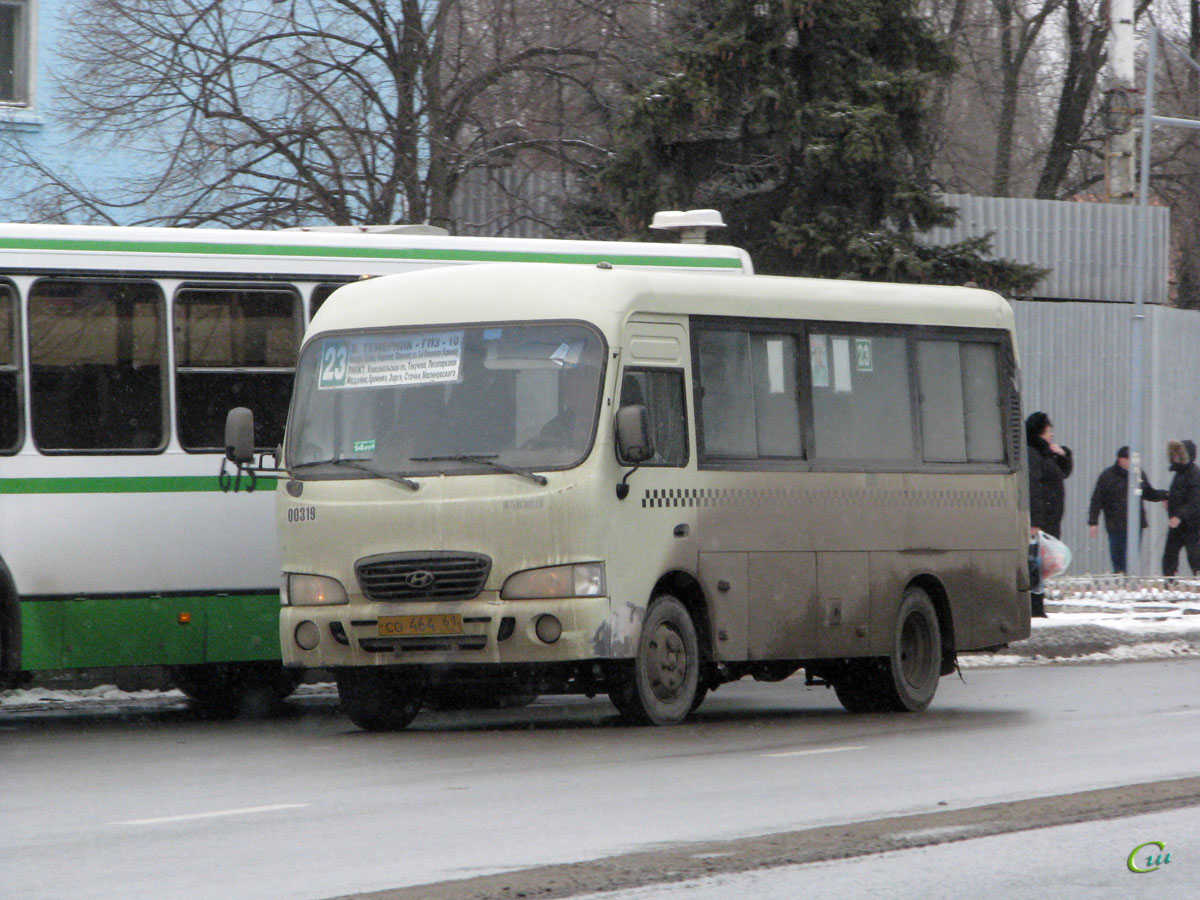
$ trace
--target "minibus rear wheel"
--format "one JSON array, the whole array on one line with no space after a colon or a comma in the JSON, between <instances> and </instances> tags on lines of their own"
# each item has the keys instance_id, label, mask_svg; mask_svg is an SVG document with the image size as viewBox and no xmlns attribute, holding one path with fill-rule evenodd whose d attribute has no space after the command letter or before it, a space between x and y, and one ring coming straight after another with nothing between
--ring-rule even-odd
<instances>
[{"instance_id":1,"label":"minibus rear wheel","mask_svg":"<svg viewBox=\"0 0 1200 900\"><path fill-rule=\"evenodd\" d=\"M367 731L386 731L401 730L413 721L422 707L424 687L419 671L404 667L372 667L368 668L344 668L336 671L335 676L342 709L355 725Z\"/></svg>"},{"instance_id":2,"label":"minibus rear wheel","mask_svg":"<svg viewBox=\"0 0 1200 900\"><path fill-rule=\"evenodd\" d=\"M914 712L924 710L932 701L940 678L941 656L940 627L936 612L928 595L923 589L914 586L905 591L899 607L889 656L876 659L849 660L834 681L835 693L845 709L852 713L883 712L887 711Z\"/></svg>"},{"instance_id":3,"label":"minibus rear wheel","mask_svg":"<svg viewBox=\"0 0 1200 900\"><path fill-rule=\"evenodd\" d=\"M900 604L891 652L887 662L883 691L887 707L896 711L921 711L928 707L935 694L941 674L941 640L939 620L931 600L925 590L914 586L906 590Z\"/></svg>"},{"instance_id":4,"label":"minibus rear wheel","mask_svg":"<svg viewBox=\"0 0 1200 900\"><path fill-rule=\"evenodd\" d=\"M618 676L610 697L623 716L637 722L661 725L673 725L684 721L698 705L697 699L700 695L699 674L701 660L696 630L688 609L674 596L662 593L652 601L646 613L635 657Z\"/></svg>"}]
</instances>

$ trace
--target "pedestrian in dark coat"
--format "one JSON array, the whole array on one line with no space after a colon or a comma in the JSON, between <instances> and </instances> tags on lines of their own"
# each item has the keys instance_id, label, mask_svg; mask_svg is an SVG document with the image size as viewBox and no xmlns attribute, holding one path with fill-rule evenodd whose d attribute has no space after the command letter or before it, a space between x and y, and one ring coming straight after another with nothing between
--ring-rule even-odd
<instances>
[{"instance_id":1,"label":"pedestrian in dark coat","mask_svg":"<svg viewBox=\"0 0 1200 900\"><path fill-rule=\"evenodd\" d=\"M1200 468L1195 465L1196 449L1194 442L1173 440L1168 442L1168 457L1171 471L1175 473L1170 486L1166 492L1156 490L1150 499L1163 499L1167 501L1168 524L1169 528L1162 563L1163 575L1175 575L1178 570L1180 549L1186 550L1188 564L1193 574L1200 573Z\"/></svg>"},{"instance_id":2,"label":"pedestrian in dark coat","mask_svg":"<svg viewBox=\"0 0 1200 900\"><path fill-rule=\"evenodd\" d=\"M1099 517L1103 514L1109 543L1110 555L1114 572L1126 573L1128 475L1130 452L1127 445L1118 449L1115 463L1101 472L1095 484L1090 503L1088 517L1089 532L1093 538L1097 536ZM1150 484L1143 471L1141 477L1142 502L1155 499L1159 493ZM1140 528L1145 529L1148 525L1147 517L1143 506L1140 510Z\"/></svg>"},{"instance_id":3,"label":"pedestrian in dark coat","mask_svg":"<svg viewBox=\"0 0 1200 900\"><path fill-rule=\"evenodd\" d=\"M1031 414L1025 422L1028 451L1029 499L1031 527L1031 541L1029 554L1031 613L1034 617L1045 617L1039 550L1036 539L1039 530L1058 538L1060 534L1065 502L1064 480L1070 475L1073 468L1073 457L1070 449L1055 443L1053 425L1046 413L1039 411Z\"/></svg>"}]
</instances>

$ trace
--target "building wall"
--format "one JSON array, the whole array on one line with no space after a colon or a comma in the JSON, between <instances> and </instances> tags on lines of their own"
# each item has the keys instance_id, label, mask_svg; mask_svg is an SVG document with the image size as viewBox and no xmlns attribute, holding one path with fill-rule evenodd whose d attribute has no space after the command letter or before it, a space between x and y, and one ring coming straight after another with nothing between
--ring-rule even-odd
<instances>
[{"instance_id":1,"label":"building wall","mask_svg":"<svg viewBox=\"0 0 1200 900\"><path fill-rule=\"evenodd\" d=\"M32 73L28 105L0 104L0 149L9 159L0 159L0 165L13 159L10 142L17 141L40 161L58 170L69 171L79 183L95 189L137 164L133 157L104 141L88 141L72 135L63 113L61 85L56 81L62 69L61 47L64 29L76 0L24 0L32 36ZM0 168L0 221L23 221L30 218L27 205L23 202L5 201L5 197L34 182L34 173L10 167ZM137 210L127 210L125 215L136 216Z\"/></svg>"},{"instance_id":2,"label":"building wall","mask_svg":"<svg viewBox=\"0 0 1200 900\"><path fill-rule=\"evenodd\" d=\"M44 211L32 211L27 202L5 199L36 183L34 173L4 164L15 157L10 142L17 142L40 162L58 171L69 171L75 182L113 202L121 200L120 175L140 169L136 152L104 140L87 141L72 134L62 108L62 91L57 79L63 73L62 44L70 26L71 11L81 0L4 0L23 5L32 39L28 105L0 103L0 221L44 220ZM562 198L569 186L553 172L530 171L515 167L473 171L464 180L451 206L456 232L464 235L530 237L548 236L559 218ZM119 225L137 221L145 212L137 207L113 211Z\"/></svg>"}]
</instances>

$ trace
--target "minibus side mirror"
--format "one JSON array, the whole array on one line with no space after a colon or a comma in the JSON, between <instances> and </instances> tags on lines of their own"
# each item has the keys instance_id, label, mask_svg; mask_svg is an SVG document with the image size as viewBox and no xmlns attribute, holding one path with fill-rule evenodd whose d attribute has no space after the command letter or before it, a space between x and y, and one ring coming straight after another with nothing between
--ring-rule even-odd
<instances>
[{"instance_id":1,"label":"minibus side mirror","mask_svg":"<svg viewBox=\"0 0 1200 900\"><path fill-rule=\"evenodd\" d=\"M616 433L619 457L624 461L637 465L654 457L653 441L650 434L647 408L641 404L621 407L616 414Z\"/></svg>"},{"instance_id":2,"label":"minibus side mirror","mask_svg":"<svg viewBox=\"0 0 1200 900\"><path fill-rule=\"evenodd\" d=\"M244 407L238 407L228 411L225 429L225 455L228 460L240 466L252 464L254 456L254 420L252 411Z\"/></svg>"},{"instance_id":3,"label":"minibus side mirror","mask_svg":"<svg viewBox=\"0 0 1200 900\"><path fill-rule=\"evenodd\" d=\"M620 461L632 463L634 467L626 472L621 481L616 487L616 495L619 500L624 500L629 494L628 478L636 471L639 465L654 456L653 441L650 433L647 408L642 405L630 405L619 408L615 416L617 450Z\"/></svg>"}]
</instances>

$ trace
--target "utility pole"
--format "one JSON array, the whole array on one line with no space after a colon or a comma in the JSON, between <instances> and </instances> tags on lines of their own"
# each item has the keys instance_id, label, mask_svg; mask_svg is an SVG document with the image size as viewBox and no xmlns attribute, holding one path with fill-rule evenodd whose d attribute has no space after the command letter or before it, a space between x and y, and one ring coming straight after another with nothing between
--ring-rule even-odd
<instances>
[{"instance_id":1,"label":"utility pole","mask_svg":"<svg viewBox=\"0 0 1200 900\"><path fill-rule=\"evenodd\" d=\"M1110 0L1109 7L1110 22L1109 35L1109 79L1103 102L1103 119L1109 134L1106 150L1106 176L1107 198L1111 203L1131 204L1135 201L1136 115L1138 111L1135 63L1134 0Z\"/></svg>"}]
</instances>

